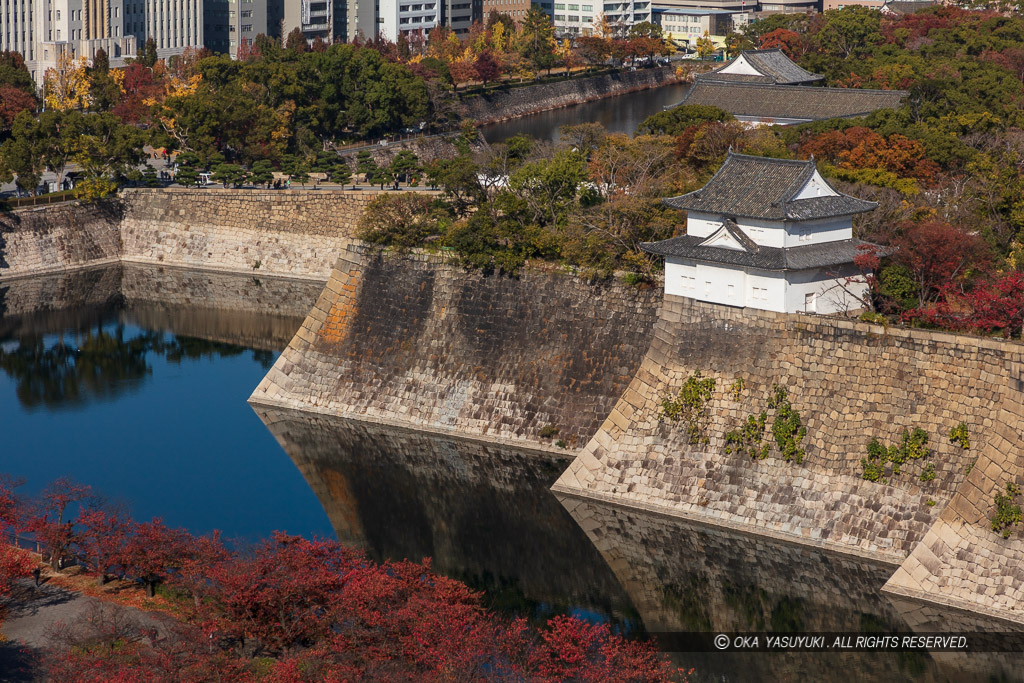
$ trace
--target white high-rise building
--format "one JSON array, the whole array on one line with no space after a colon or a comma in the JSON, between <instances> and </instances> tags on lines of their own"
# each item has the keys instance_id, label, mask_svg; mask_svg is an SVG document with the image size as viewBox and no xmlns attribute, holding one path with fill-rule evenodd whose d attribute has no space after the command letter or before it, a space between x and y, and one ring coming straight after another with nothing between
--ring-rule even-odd
<instances>
[{"instance_id":1,"label":"white high-rise building","mask_svg":"<svg viewBox=\"0 0 1024 683\"><path fill-rule=\"evenodd\" d=\"M567 36L588 35L594 34L597 27L595 23L599 20L604 5L600 1L595 4L592 0L569 2L562 0L554 2L551 14L555 32L557 37Z\"/></svg>"},{"instance_id":2,"label":"white high-rise building","mask_svg":"<svg viewBox=\"0 0 1024 683\"><path fill-rule=\"evenodd\" d=\"M35 81L41 85L47 69L56 67L60 56L85 57L91 60L100 48L106 52L112 66L123 66L126 58L134 57L143 49L146 39L151 37L157 42L157 56L163 58L182 53L187 47L202 47L202 0L0 0L0 50L18 51L22 55Z\"/></svg>"},{"instance_id":3,"label":"white high-rise building","mask_svg":"<svg viewBox=\"0 0 1024 683\"><path fill-rule=\"evenodd\" d=\"M640 23L652 21L652 6L650 0L622 0L614 2L604 2L603 7L603 13L609 24L618 35L626 36L631 28Z\"/></svg>"},{"instance_id":4,"label":"white high-rise building","mask_svg":"<svg viewBox=\"0 0 1024 683\"><path fill-rule=\"evenodd\" d=\"M378 7L378 33L390 40L396 41L400 32L408 35L418 30L422 30L424 35L440 23L441 15L441 4L445 0L379 0Z\"/></svg>"}]
</instances>

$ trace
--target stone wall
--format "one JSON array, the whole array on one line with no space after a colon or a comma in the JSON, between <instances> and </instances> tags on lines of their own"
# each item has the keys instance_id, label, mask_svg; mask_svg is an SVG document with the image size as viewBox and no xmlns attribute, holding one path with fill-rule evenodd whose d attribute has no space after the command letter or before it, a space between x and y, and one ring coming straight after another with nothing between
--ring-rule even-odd
<instances>
[{"instance_id":1,"label":"stone wall","mask_svg":"<svg viewBox=\"0 0 1024 683\"><path fill-rule=\"evenodd\" d=\"M124 261L161 264L325 280L345 243L354 236L356 222L364 207L378 193L362 191L289 190L158 189L154 190L125 190L123 194L125 216L121 226Z\"/></svg>"},{"instance_id":2,"label":"stone wall","mask_svg":"<svg viewBox=\"0 0 1024 683\"><path fill-rule=\"evenodd\" d=\"M120 208L117 202L103 202L86 206L75 202L36 209L23 209L7 213L0 212L0 279L24 275L52 273L92 265L116 262L120 253Z\"/></svg>"},{"instance_id":3,"label":"stone wall","mask_svg":"<svg viewBox=\"0 0 1024 683\"><path fill-rule=\"evenodd\" d=\"M617 283L591 284L564 274L527 270L516 280L467 270L428 256L385 257L353 244L339 260L320 299L290 345L250 398L253 403L268 403L469 436L549 446L562 439L570 449L580 446L593 434L633 374L649 342L661 288L642 290ZM550 425L558 434L544 440L540 431Z\"/></svg>"},{"instance_id":4,"label":"stone wall","mask_svg":"<svg viewBox=\"0 0 1024 683\"><path fill-rule=\"evenodd\" d=\"M678 82L674 65L657 68L618 72L599 76L561 81L496 91L483 95L465 98L462 103L463 115L481 125L614 96L658 87Z\"/></svg>"},{"instance_id":5,"label":"stone wall","mask_svg":"<svg viewBox=\"0 0 1024 683\"><path fill-rule=\"evenodd\" d=\"M303 190L280 190L276 191L164 188L123 190L119 199L90 205L74 202L47 208L0 214L0 278L42 274L121 261L289 277L326 281L337 256L354 234L363 208L379 193L375 191Z\"/></svg>"},{"instance_id":6,"label":"stone wall","mask_svg":"<svg viewBox=\"0 0 1024 683\"><path fill-rule=\"evenodd\" d=\"M1022 443L1016 427L1024 417L1024 347L1018 344L922 331L891 329L848 321L738 309L666 295L652 343L637 374L601 428L554 487L556 491L612 501L895 563L906 562L889 583L889 588L922 599L940 593L946 603L1012 617L1024 596L1024 548L1018 532L1006 541L988 528L993 496L1008 481L1024 481L1018 457ZM803 463L785 462L771 439L774 411L769 410L764 442L773 444L766 459L754 459L743 453L726 453L725 434L767 407L767 395L774 383L785 387L807 430ZM697 371L718 380L706 429L707 443L691 445L683 427L661 419L661 402ZM918 426L928 434L932 457L910 462L884 483L863 480L861 462L872 437L890 445ZM949 441L949 430L960 422L967 424L972 439L968 451ZM920 480L927 463L934 467L934 481ZM729 389L737 378L744 378L744 389L735 395Z\"/></svg>"}]
</instances>

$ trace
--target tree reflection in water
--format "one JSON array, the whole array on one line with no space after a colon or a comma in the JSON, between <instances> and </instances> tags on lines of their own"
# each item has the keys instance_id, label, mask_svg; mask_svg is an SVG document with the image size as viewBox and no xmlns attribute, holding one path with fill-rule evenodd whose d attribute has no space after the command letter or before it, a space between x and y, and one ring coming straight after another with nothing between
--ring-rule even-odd
<instances>
[{"instance_id":1,"label":"tree reflection in water","mask_svg":"<svg viewBox=\"0 0 1024 683\"><path fill-rule=\"evenodd\" d=\"M112 400L126 393L136 390L151 373L150 354L155 354L170 363L239 356L250 350L242 346L192 337L169 335L159 331L143 330L131 331L122 323L100 323L95 327L70 334L63 332L54 337L34 334L0 340L0 369L16 383L16 394L23 407L31 409L42 406L52 410L80 405L95 400ZM274 352L252 349L253 358L266 369L274 362Z\"/></svg>"}]
</instances>

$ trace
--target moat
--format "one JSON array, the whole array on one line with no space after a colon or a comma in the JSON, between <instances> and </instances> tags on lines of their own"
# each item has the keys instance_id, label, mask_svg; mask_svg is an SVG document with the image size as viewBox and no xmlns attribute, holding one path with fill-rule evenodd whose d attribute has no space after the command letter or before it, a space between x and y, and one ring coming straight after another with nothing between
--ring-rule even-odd
<instances>
[{"instance_id":1,"label":"moat","mask_svg":"<svg viewBox=\"0 0 1024 683\"><path fill-rule=\"evenodd\" d=\"M1000 630L984 620L886 597L878 591L893 567L588 501L560 499L548 489L571 459L474 441L292 411L250 407L245 400L287 343L320 292L321 283L125 265L54 276L13 280L0 284L0 403L5 425L4 471L27 480L27 493L64 474L89 484L142 520L154 516L200 534L219 528L229 539L254 540L275 531L334 538L362 548L375 560L432 557L435 569L485 591L491 607L539 620L561 612L608 622L633 637L658 637L671 650L690 632L809 632L898 633ZM837 680L851 677L893 680L1015 680L1020 655L1005 653L873 653L677 654L679 663L698 669L690 680Z\"/></svg>"}]
</instances>

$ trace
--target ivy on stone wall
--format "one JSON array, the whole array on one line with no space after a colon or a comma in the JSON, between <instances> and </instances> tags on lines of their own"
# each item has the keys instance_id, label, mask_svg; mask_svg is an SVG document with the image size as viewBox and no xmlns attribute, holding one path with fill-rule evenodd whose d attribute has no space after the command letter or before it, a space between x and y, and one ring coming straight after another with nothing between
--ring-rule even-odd
<instances>
[{"instance_id":1,"label":"ivy on stone wall","mask_svg":"<svg viewBox=\"0 0 1024 683\"><path fill-rule=\"evenodd\" d=\"M783 460L801 463L806 452L799 447L806 433L799 414L790 403L787 390L776 383L772 388L767 401L767 408L775 411L772 427L772 433ZM725 436L725 452L729 454L734 452L746 454L753 459L764 459L768 457L770 444L764 442L764 434L767 424L768 414L766 410L756 414L748 415L739 429L728 432ZM743 389L742 379L738 379L730 388L735 400Z\"/></svg>"},{"instance_id":2,"label":"ivy on stone wall","mask_svg":"<svg viewBox=\"0 0 1024 683\"><path fill-rule=\"evenodd\" d=\"M661 418L676 423L682 421L685 425L689 444L707 444L709 440L706 434L706 430L709 417L707 409L713 394L716 383L716 379L703 377L701 372L697 371L688 378L678 393L674 396L670 395L662 400Z\"/></svg>"},{"instance_id":3,"label":"ivy on stone wall","mask_svg":"<svg viewBox=\"0 0 1024 683\"><path fill-rule=\"evenodd\" d=\"M968 449L970 446L968 429L965 423L961 422L959 424L952 428L949 434L949 440L953 443L959 444L964 450Z\"/></svg>"},{"instance_id":4,"label":"ivy on stone wall","mask_svg":"<svg viewBox=\"0 0 1024 683\"><path fill-rule=\"evenodd\" d=\"M792 408L786 389L777 384L772 387L772 393L767 406L776 411L772 427L772 432L781 454L787 462L794 461L799 465L806 453L799 447L806 434L806 428L802 424L801 418L798 412Z\"/></svg>"},{"instance_id":5,"label":"ivy on stone wall","mask_svg":"<svg viewBox=\"0 0 1024 683\"><path fill-rule=\"evenodd\" d=\"M733 452L743 453L754 459L764 459L768 457L769 444L763 442L767 419L767 413L762 411L758 416L748 415L740 430L729 431L725 436L725 452L729 454Z\"/></svg>"},{"instance_id":6,"label":"ivy on stone wall","mask_svg":"<svg viewBox=\"0 0 1024 683\"><path fill-rule=\"evenodd\" d=\"M992 529L1000 534L1005 538L1009 538L1013 527L1020 523L1022 518L1022 508L1014 503L1014 499L1020 492L1020 488L1016 483L1008 482L1005 486L1005 494L997 492L994 497L995 512L990 519Z\"/></svg>"},{"instance_id":7,"label":"ivy on stone wall","mask_svg":"<svg viewBox=\"0 0 1024 683\"><path fill-rule=\"evenodd\" d=\"M861 460L863 471L863 478L870 481L880 481L884 483L887 472L892 476L899 475L903 466L909 461L922 459L930 456L931 452L927 447L928 437L925 431L916 427L911 433L904 429L899 443L886 447L876 439L872 439L867 446L867 457ZM926 479L929 469L925 469L921 476L921 481L929 481L934 478L934 467L931 466L930 477Z\"/></svg>"}]
</instances>

